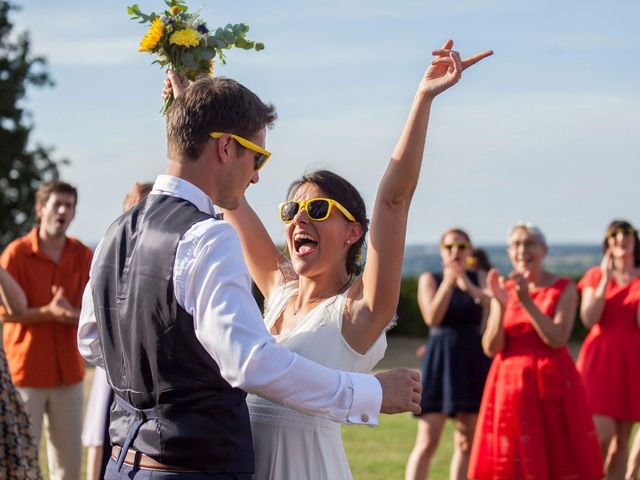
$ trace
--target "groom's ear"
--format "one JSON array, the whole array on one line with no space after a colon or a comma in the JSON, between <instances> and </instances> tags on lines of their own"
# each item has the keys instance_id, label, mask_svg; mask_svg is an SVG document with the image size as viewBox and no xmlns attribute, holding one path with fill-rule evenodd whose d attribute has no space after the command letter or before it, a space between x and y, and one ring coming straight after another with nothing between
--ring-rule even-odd
<instances>
[{"instance_id":1,"label":"groom's ear","mask_svg":"<svg viewBox=\"0 0 640 480\"><path fill-rule=\"evenodd\" d=\"M230 135L225 134L220 138L214 141L215 145L215 149L218 159L223 163L227 163L233 161L233 145L232 147L233 140Z\"/></svg>"}]
</instances>

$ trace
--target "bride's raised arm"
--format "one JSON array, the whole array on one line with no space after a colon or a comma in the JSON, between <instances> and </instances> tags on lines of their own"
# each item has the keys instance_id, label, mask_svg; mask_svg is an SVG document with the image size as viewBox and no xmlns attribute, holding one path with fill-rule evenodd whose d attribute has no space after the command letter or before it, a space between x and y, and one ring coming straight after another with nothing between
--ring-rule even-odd
<instances>
[{"instance_id":1,"label":"bride's raised arm","mask_svg":"<svg viewBox=\"0 0 640 480\"><path fill-rule=\"evenodd\" d=\"M433 51L435 58L428 67L417 89L409 115L378 189L372 217L366 262L360 285L355 284L350 295L353 302L350 315L344 317L343 334L352 347L363 353L374 343L394 315L398 303L408 214L412 197L416 187L421 166L431 105L435 97L458 82L464 70L494 52L486 51L461 60L458 52L452 49L454 41L448 40L441 49Z\"/></svg>"},{"instance_id":2,"label":"bride's raised arm","mask_svg":"<svg viewBox=\"0 0 640 480\"><path fill-rule=\"evenodd\" d=\"M289 261L275 245L260 219L244 197L239 207L232 211L224 210L225 219L234 226L239 236L245 261L254 282L265 298L270 298L271 290L285 281L296 277L292 268Z\"/></svg>"}]
</instances>

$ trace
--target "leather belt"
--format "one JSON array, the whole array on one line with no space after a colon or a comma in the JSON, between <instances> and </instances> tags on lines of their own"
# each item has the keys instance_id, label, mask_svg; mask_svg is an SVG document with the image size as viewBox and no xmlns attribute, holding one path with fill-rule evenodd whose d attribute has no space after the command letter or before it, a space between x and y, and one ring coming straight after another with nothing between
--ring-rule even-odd
<instances>
[{"instance_id":1,"label":"leather belt","mask_svg":"<svg viewBox=\"0 0 640 480\"><path fill-rule=\"evenodd\" d=\"M199 471L181 467L163 464L142 453L128 448L124 460L124 464L133 467L137 467L141 469L170 472L190 472L194 473ZM113 459L117 460L120 454L121 447L113 445L111 454Z\"/></svg>"}]
</instances>

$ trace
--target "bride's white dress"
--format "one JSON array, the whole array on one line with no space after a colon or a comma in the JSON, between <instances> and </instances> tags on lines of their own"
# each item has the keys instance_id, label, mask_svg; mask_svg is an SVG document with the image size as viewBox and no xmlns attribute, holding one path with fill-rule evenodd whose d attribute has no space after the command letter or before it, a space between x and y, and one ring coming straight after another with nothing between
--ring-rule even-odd
<instances>
[{"instance_id":1,"label":"bride's white dress","mask_svg":"<svg viewBox=\"0 0 640 480\"><path fill-rule=\"evenodd\" d=\"M273 403L256 395L249 394L247 400L251 419L255 456L255 480L339 480L352 478L342 443L341 424L322 418L306 415ZM366 354L360 354L352 349L343 337L341 331L343 313L348 291L324 301L300 318L293 328L281 335L275 336L277 342L290 350L315 362L334 369L364 373L369 372L384 355L387 344L384 332ZM289 301L297 292L297 281L292 281L277 288L265 307L265 324L269 330L281 314Z\"/></svg>"}]
</instances>

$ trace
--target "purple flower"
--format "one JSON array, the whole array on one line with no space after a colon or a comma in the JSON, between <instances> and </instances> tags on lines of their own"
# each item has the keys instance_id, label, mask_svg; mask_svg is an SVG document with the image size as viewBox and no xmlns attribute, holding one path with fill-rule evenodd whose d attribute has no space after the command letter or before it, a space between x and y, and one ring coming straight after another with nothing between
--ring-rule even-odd
<instances>
[{"instance_id":1,"label":"purple flower","mask_svg":"<svg viewBox=\"0 0 640 480\"><path fill-rule=\"evenodd\" d=\"M209 31L205 25L204 24L200 24L196 29L199 33L204 35L205 34L209 32Z\"/></svg>"},{"instance_id":2,"label":"purple flower","mask_svg":"<svg viewBox=\"0 0 640 480\"><path fill-rule=\"evenodd\" d=\"M174 20L172 18L164 17L162 19L163 23L170 25L172 25L174 24Z\"/></svg>"}]
</instances>

